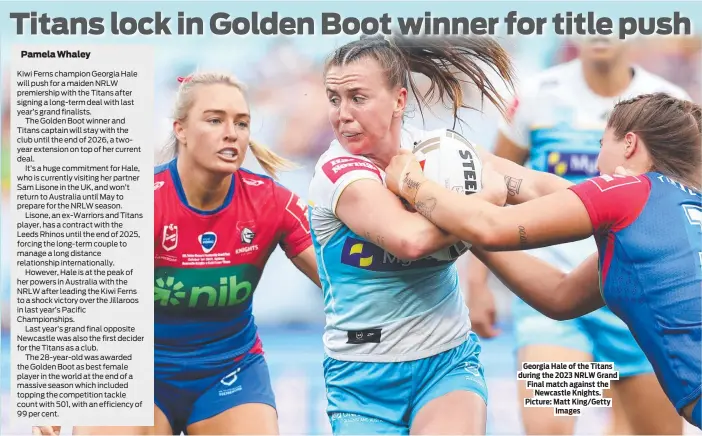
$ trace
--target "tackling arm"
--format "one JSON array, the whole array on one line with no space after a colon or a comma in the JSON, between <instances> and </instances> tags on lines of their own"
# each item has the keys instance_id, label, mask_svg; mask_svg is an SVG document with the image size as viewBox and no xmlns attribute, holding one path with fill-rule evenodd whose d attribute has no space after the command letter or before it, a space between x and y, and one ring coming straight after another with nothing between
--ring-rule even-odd
<instances>
[{"instance_id":1,"label":"tackling arm","mask_svg":"<svg viewBox=\"0 0 702 436\"><path fill-rule=\"evenodd\" d=\"M402 195L414 206L417 211L439 227L463 240L493 251L528 249L585 239L593 234L593 229L588 212L583 203L575 193L570 190L564 190L515 206L504 208L496 206L474 196L463 196L448 190L424 177L418 165L403 165L406 170L403 176Z\"/></svg>"},{"instance_id":2,"label":"tackling arm","mask_svg":"<svg viewBox=\"0 0 702 436\"><path fill-rule=\"evenodd\" d=\"M572 183L560 177L553 174L531 170L520 165L508 159L503 158L482 149L478 149L479 155L483 163L491 163L497 172L504 175L504 180L508 191L507 200L507 204L520 204L559 191L564 190L573 185Z\"/></svg>"},{"instance_id":3,"label":"tackling arm","mask_svg":"<svg viewBox=\"0 0 702 436\"><path fill-rule=\"evenodd\" d=\"M352 231L401 259L410 260L420 259L434 252L447 247L458 242L458 238L452 236L439 229L426 219L417 213L409 212L402 204L398 198L389 191L378 181L367 179L362 179L349 184L341 194L336 207L336 214Z\"/></svg>"},{"instance_id":4,"label":"tackling arm","mask_svg":"<svg viewBox=\"0 0 702 436\"><path fill-rule=\"evenodd\" d=\"M557 320L565 320L577 318L605 306L601 296L599 286L598 265L598 254L592 255L570 273L566 274L546 263L526 253L515 252L493 253L474 247L473 252L512 292L537 310L550 318Z\"/></svg>"}]
</instances>

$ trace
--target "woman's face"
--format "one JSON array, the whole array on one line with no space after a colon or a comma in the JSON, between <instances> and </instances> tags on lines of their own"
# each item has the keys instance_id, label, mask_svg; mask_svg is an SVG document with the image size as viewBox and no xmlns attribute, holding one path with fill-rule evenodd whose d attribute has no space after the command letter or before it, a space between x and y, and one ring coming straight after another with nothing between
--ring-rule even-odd
<instances>
[{"instance_id":1,"label":"woman's face","mask_svg":"<svg viewBox=\"0 0 702 436\"><path fill-rule=\"evenodd\" d=\"M179 156L192 160L201 167L213 172L218 172L230 174L238 170L244 160L248 147L250 135L250 116L247 103L241 91L236 87L225 84L213 84L211 85L197 85L193 90L193 100L192 105L183 123L177 120L174 124L174 129L181 145Z\"/></svg>"},{"instance_id":2,"label":"woman's face","mask_svg":"<svg viewBox=\"0 0 702 436\"><path fill-rule=\"evenodd\" d=\"M390 135L390 128L394 118L401 117L406 104L407 90L403 88L390 89L387 82L386 73L374 59L363 58L346 65L331 67L327 72L325 80L327 97L329 102L329 119L337 139L349 153L359 155L375 154L379 152L378 148L389 142L384 140Z\"/></svg>"}]
</instances>

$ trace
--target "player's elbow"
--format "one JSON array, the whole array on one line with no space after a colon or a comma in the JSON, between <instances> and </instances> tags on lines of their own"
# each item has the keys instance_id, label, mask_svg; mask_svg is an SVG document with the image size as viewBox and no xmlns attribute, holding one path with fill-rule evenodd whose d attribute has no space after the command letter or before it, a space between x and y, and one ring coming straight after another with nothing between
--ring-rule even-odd
<instances>
[{"instance_id":1,"label":"player's elbow","mask_svg":"<svg viewBox=\"0 0 702 436\"><path fill-rule=\"evenodd\" d=\"M552 295L553 295L551 303L547 309L541 312L546 316L557 321L566 321L578 318L586 314L578 303L578 299L570 296L568 290L569 289L562 285L556 288ZM567 274L562 274L564 280Z\"/></svg>"},{"instance_id":2,"label":"player's elbow","mask_svg":"<svg viewBox=\"0 0 702 436\"><path fill-rule=\"evenodd\" d=\"M440 232L431 224L422 220L419 227L416 222L408 222L403 225L397 225L392 227L392 235L386 239L388 243L384 248L391 254L399 259L406 261L415 261L426 257L439 250L444 242L440 235L445 235Z\"/></svg>"},{"instance_id":3,"label":"player's elbow","mask_svg":"<svg viewBox=\"0 0 702 436\"><path fill-rule=\"evenodd\" d=\"M577 311L567 307L560 308L552 308L549 310L544 311L544 315L554 320L559 321L566 321L578 318L581 316Z\"/></svg>"},{"instance_id":4,"label":"player's elbow","mask_svg":"<svg viewBox=\"0 0 702 436\"><path fill-rule=\"evenodd\" d=\"M488 251L500 251L504 249L503 245L500 238L499 234L492 229L486 228L485 230L477 233L469 239L473 244L478 246Z\"/></svg>"},{"instance_id":5,"label":"player's elbow","mask_svg":"<svg viewBox=\"0 0 702 436\"><path fill-rule=\"evenodd\" d=\"M396 248L392 254L401 259L407 261L415 261L423 258L431 254L430 247L425 242L423 237L416 235L418 236L402 236L399 240Z\"/></svg>"},{"instance_id":6,"label":"player's elbow","mask_svg":"<svg viewBox=\"0 0 702 436\"><path fill-rule=\"evenodd\" d=\"M415 261L426 257L437 250L437 241L432 238L431 232L425 231L417 231L419 229L398 227L393 238L389 239L393 242L384 248L391 254L399 259L406 261Z\"/></svg>"},{"instance_id":7,"label":"player's elbow","mask_svg":"<svg viewBox=\"0 0 702 436\"><path fill-rule=\"evenodd\" d=\"M473 244L487 251L497 251L504 250L504 239L500 228L496 219L489 214L482 214L469 221L465 221L462 226L462 230L459 236L462 240L469 241Z\"/></svg>"},{"instance_id":8,"label":"player's elbow","mask_svg":"<svg viewBox=\"0 0 702 436\"><path fill-rule=\"evenodd\" d=\"M568 302L555 298L548 301L530 301L528 304L530 305L544 316L553 320L560 321L565 321L577 318L580 316L577 311Z\"/></svg>"}]
</instances>

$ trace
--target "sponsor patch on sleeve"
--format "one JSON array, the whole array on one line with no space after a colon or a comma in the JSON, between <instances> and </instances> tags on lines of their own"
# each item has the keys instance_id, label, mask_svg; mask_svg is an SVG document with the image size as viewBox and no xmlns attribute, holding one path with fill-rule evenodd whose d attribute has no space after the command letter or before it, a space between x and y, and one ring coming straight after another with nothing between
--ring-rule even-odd
<instances>
[{"instance_id":1,"label":"sponsor patch on sleeve","mask_svg":"<svg viewBox=\"0 0 702 436\"><path fill-rule=\"evenodd\" d=\"M336 183L341 177L353 171L368 171L374 173L380 179L382 179L380 172L376 166L369 162L358 158L350 157L340 157L331 160L322 165L322 169L325 175L329 178L332 183Z\"/></svg>"}]
</instances>

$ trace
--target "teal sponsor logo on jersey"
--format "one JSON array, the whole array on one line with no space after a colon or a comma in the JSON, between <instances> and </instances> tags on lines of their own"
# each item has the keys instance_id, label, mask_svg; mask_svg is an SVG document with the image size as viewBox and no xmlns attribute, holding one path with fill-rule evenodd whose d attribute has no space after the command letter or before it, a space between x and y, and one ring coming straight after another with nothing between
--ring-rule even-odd
<instances>
[{"instance_id":1,"label":"teal sponsor logo on jersey","mask_svg":"<svg viewBox=\"0 0 702 436\"><path fill-rule=\"evenodd\" d=\"M236 265L216 268L175 268L169 267L157 268L155 272L154 295L154 303L156 307L166 307L190 309L225 308L240 305L249 301L262 274L257 267L250 265Z\"/></svg>"}]
</instances>

